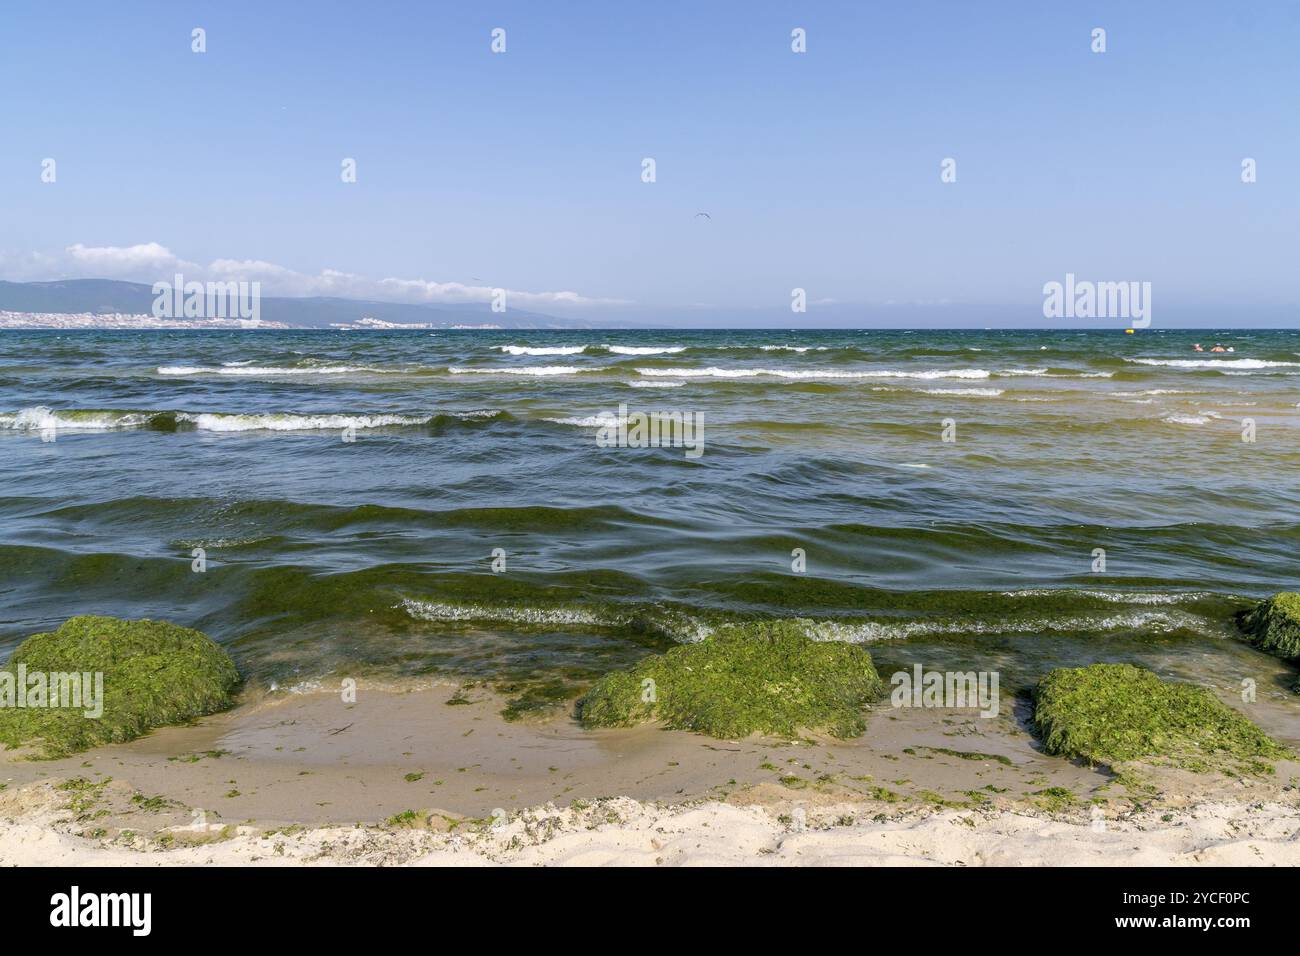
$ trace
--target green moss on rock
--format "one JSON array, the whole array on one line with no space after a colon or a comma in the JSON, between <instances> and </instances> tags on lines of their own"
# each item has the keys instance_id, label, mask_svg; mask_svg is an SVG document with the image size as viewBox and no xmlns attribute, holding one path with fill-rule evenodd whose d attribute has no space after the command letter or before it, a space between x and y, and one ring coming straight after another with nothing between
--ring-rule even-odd
<instances>
[{"instance_id":1,"label":"green moss on rock","mask_svg":"<svg viewBox=\"0 0 1300 956\"><path fill-rule=\"evenodd\" d=\"M21 644L1 671L12 673L16 684L19 665L25 665L26 673L103 673L102 716L86 717L86 707L28 707L0 706L0 742L12 748L31 744L40 756L55 758L107 743L129 741L157 727L179 723L230 707L240 677L226 652L200 632L165 622L146 620L128 621L98 616L81 616L68 619L57 631L33 635Z\"/></svg>"},{"instance_id":2,"label":"green moss on rock","mask_svg":"<svg viewBox=\"0 0 1300 956\"><path fill-rule=\"evenodd\" d=\"M1240 615L1237 622L1240 628L1249 635L1252 643L1260 649L1292 662L1300 661L1300 594L1292 592L1283 592L1258 604L1255 608Z\"/></svg>"},{"instance_id":3,"label":"green moss on rock","mask_svg":"<svg viewBox=\"0 0 1300 956\"><path fill-rule=\"evenodd\" d=\"M1210 690L1185 683L1163 681L1150 671L1130 664L1096 664L1085 667L1053 669L1036 687L1034 723L1048 753L1084 761L1090 765L1114 765L1143 760L1198 770L1262 773L1272 770L1267 761L1289 756L1289 752L1269 738L1256 725L1220 701Z\"/></svg>"},{"instance_id":4,"label":"green moss on rock","mask_svg":"<svg viewBox=\"0 0 1300 956\"><path fill-rule=\"evenodd\" d=\"M867 652L859 646L838 642L813 642L796 624L782 622L726 626L701 643L679 646L626 670L606 675L578 704L581 721L589 727L626 727L657 719L669 728L691 730L718 738L737 739L756 733L787 738L797 737L800 731L825 731L840 738L860 735L865 728L864 710L882 691L882 683Z\"/></svg>"}]
</instances>

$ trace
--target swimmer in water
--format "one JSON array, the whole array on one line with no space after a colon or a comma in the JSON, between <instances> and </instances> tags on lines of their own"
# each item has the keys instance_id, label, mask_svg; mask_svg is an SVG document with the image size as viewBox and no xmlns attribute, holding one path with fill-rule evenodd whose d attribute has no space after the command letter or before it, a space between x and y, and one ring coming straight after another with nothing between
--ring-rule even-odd
<instances>
[{"instance_id":1,"label":"swimmer in water","mask_svg":"<svg viewBox=\"0 0 1300 956\"><path fill-rule=\"evenodd\" d=\"M1225 352L1228 350L1220 343L1216 343L1210 350L1212 352Z\"/></svg>"},{"instance_id":2,"label":"swimmer in water","mask_svg":"<svg viewBox=\"0 0 1300 956\"><path fill-rule=\"evenodd\" d=\"M1200 343L1195 343L1193 346L1193 350L1197 352L1204 352L1204 350Z\"/></svg>"}]
</instances>

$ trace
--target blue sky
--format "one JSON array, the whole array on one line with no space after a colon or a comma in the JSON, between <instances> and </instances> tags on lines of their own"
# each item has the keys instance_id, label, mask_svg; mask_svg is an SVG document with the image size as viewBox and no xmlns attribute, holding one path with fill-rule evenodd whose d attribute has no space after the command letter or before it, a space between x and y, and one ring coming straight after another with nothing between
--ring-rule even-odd
<instances>
[{"instance_id":1,"label":"blue sky","mask_svg":"<svg viewBox=\"0 0 1300 956\"><path fill-rule=\"evenodd\" d=\"M1039 308L1042 284L1071 272L1088 279L1150 281L1162 307L1293 310L1300 238L1300 8L1296 3L818 2L530 3L7 3L0 10L0 84L4 97L0 182L0 278L99 275L152 281L180 262L189 271L263 278L265 290L472 300L493 285L520 292L520 306L559 314L622 315L788 308L792 287L807 289L810 325L820 310L919 304L934 309L1003 304ZM808 53L791 53L790 29L806 28ZM1258 183L1240 182L1242 158L1258 161ZM342 158L357 159L358 182L340 182ZM207 30L207 53L191 53L191 28ZM939 182L944 157L957 160L957 183ZM489 52L492 28L506 29L507 52ZM1090 52L1092 28L1107 30L1107 52ZM41 160L57 160L57 183L41 183ZM656 159L657 183L640 181L642 158Z\"/></svg>"}]
</instances>

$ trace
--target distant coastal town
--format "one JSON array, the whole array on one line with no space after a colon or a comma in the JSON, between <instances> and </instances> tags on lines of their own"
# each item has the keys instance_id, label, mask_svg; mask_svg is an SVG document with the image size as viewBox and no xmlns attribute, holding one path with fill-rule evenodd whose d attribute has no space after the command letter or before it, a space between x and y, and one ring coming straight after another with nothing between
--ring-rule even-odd
<instances>
[{"instance_id":1,"label":"distant coastal town","mask_svg":"<svg viewBox=\"0 0 1300 956\"><path fill-rule=\"evenodd\" d=\"M222 318L159 318L149 314L24 312L0 310L0 329L86 329L109 330L250 329L286 330L303 327L262 319ZM354 323L331 323L329 328L341 330L425 330L440 329L463 330L489 330L503 328L498 324L464 324L400 323L365 317Z\"/></svg>"},{"instance_id":2,"label":"distant coastal town","mask_svg":"<svg viewBox=\"0 0 1300 956\"><path fill-rule=\"evenodd\" d=\"M292 327L282 323L258 319L220 318L207 319L157 318L149 314L95 313L60 313L0 311L0 329L255 329L287 329Z\"/></svg>"}]
</instances>

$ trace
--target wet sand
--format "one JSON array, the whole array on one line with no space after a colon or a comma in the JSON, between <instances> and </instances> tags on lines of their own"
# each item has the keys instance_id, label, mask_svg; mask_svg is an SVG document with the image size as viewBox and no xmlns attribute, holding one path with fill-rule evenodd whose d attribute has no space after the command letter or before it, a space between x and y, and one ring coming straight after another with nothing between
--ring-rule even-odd
<instances>
[{"instance_id":1,"label":"wet sand","mask_svg":"<svg viewBox=\"0 0 1300 956\"><path fill-rule=\"evenodd\" d=\"M1045 755L1025 729L1023 708L992 719L954 716L952 711L876 708L862 738L725 741L649 726L625 730L585 731L565 712L540 721L507 723L499 714L503 701L485 691L439 686L406 692L360 687L354 704L325 692L268 698L198 722L58 761L28 761L7 754L0 765L0 810L9 825L0 839L0 862L180 863L277 857L342 862L485 862L538 862L569 843L540 849L569 831L591 837L602 862L656 862L616 852L623 836L641 848L640 829L739 827L767 847L776 836L797 836L819 860L843 850L857 862L897 862L889 841L946 816L965 821L930 834L960 835L954 854L980 829L1002 833L1001 863L1033 862L1043 828L1062 827L1095 849L1145 812L1165 828L1213 805L1215 821L1255 813L1255 822L1293 834L1300 826L1299 765L1283 762L1274 777L1258 781L1151 769L1143 776L1151 790L1132 795L1108 773ZM287 839L311 850L301 855L266 849ZM1275 850L1289 860L1296 843L1287 839ZM948 853L928 836L926 857ZM1186 852L1185 841L1172 840L1167 852ZM864 825L877 833L862 845ZM884 856L870 859L874 839Z\"/></svg>"}]
</instances>

